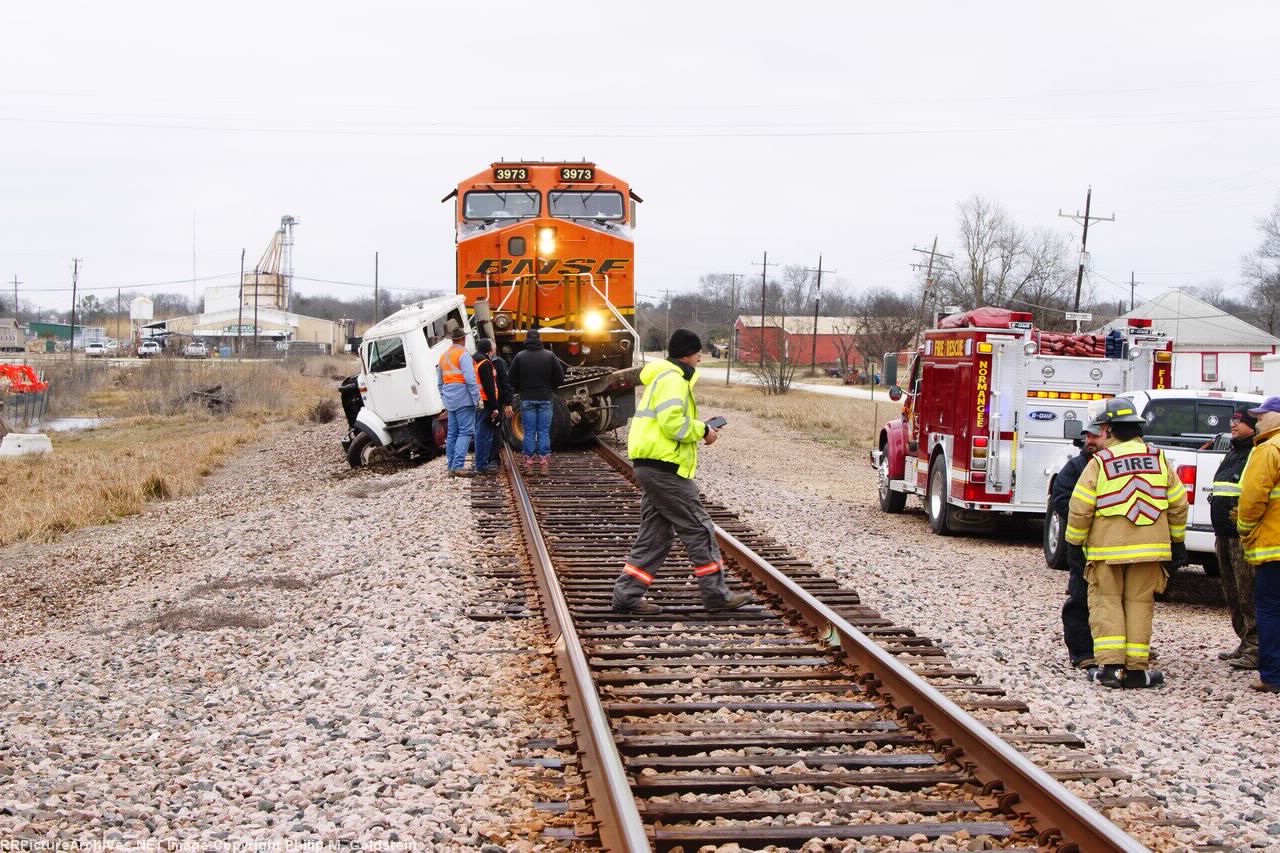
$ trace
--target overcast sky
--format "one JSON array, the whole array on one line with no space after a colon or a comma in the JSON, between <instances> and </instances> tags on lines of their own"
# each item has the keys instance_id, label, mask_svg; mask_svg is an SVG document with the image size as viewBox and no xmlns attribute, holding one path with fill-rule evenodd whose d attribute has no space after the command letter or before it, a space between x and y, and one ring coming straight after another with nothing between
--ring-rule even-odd
<instances>
[{"instance_id":1,"label":"overcast sky","mask_svg":"<svg viewBox=\"0 0 1280 853\"><path fill-rule=\"evenodd\" d=\"M854 288L912 286L913 246L955 247L956 203L977 192L1003 204L1020 224L1080 232L1057 212L1083 210L1086 186L1094 185L1094 214L1117 216L1090 229L1090 250L1099 297L1126 298L1132 269L1147 296L1184 283L1237 285L1241 256L1259 243L1254 221L1274 206L1280 186L1280 71L1274 60L1280 5L1273 2L885 3L534 3L6 2L0 13L0 277L19 276L23 298L65 309L70 281L72 257L82 257L84 288L181 280L153 290L191 290L193 230L196 276L233 284L243 246L252 266L285 213L298 217L295 256L298 290L355 295L360 288L301 281L302 277L371 284L376 249L384 287L452 288L453 207L438 202L460 180L500 158L587 158L627 180L643 199L636 238L640 292L691 289L705 272L756 273L764 249L771 262L815 264L819 254Z\"/></svg>"}]
</instances>

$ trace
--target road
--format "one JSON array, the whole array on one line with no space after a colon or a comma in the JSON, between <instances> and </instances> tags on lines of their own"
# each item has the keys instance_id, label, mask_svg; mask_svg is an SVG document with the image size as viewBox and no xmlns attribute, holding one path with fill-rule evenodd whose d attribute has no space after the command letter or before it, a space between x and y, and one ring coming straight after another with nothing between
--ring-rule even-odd
<instances>
[{"instance_id":1,"label":"road","mask_svg":"<svg viewBox=\"0 0 1280 853\"><path fill-rule=\"evenodd\" d=\"M800 382L792 382L790 387L794 389L832 396L889 402L887 389L881 388L873 393L869 390L861 388L841 385L830 385ZM738 370L730 370L731 381L737 384L761 384L749 371ZM713 369L706 372L701 381L706 382L716 375L717 371Z\"/></svg>"}]
</instances>

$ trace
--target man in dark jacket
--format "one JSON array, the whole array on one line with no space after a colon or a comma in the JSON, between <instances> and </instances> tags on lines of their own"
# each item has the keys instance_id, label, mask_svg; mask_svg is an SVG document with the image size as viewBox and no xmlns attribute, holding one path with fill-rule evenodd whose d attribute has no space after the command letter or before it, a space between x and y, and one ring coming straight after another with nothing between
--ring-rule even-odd
<instances>
[{"instance_id":1,"label":"man in dark jacket","mask_svg":"<svg viewBox=\"0 0 1280 853\"><path fill-rule=\"evenodd\" d=\"M481 338L476 341L477 350L474 356L474 361L477 379L481 391L482 411L477 413L474 439L475 443L474 470L476 474L491 474L496 472L496 467L492 462L492 448L495 443L495 435L500 417L499 398L496 369L489 357L488 353L492 351L492 340Z\"/></svg>"},{"instance_id":2,"label":"man in dark jacket","mask_svg":"<svg viewBox=\"0 0 1280 853\"><path fill-rule=\"evenodd\" d=\"M1083 548L1064 543L1067 550L1068 571L1067 600L1062 609L1063 633L1072 666L1090 670L1096 668L1093 651L1093 640L1089 623L1088 596ZM1081 448L1081 452L1066 463L1055 478L1052 490L1052 511L1057 514L1062 528L1066 526L1071 496L1076 484L1093 454L1103 446L1101 425L1093 421L1085 426L1077 443Z\"/></svg>"},{"instance_id":3,"label":"man in dark jacket","mask_svg":"<svg viewBox=\"0 0 1280 853\"><path fill-rule=\"evenodd\" d=\"M485 344L489 345L489 350L483 350L489 358L496 370L496 377L499 407L501 414L496 427L490 458L493 466L497 467L501 445L504 439L504 423L511 418L513 413L512 402L514 393L509 380L509 367L507 361L492 348L492 342L487 339L481 339L476 343L479 349Z\"/></svg>"},{"instance_id":4,"label":"man in dark jacket","mask_svg":"<svg viewBox=\"0 0 1280 853\"><path fill-rule=\"evenodd\" d=\"M530 330L527 334L525 348L515 355L509 370L509 379L514 392L520 396L521 420L524 432L523 448L526 474L532 474L535 458L540 458L543 475L549 474L550 444L550 430L556 391L564 379L564 370L557 356L549 350L544 348L538 330Z\"/></svg>"},{"instance_id":5,"label":"man in dark jacket","mask_svg":"<svg viewBox=\"0 0 1280 853\"><path fill-rule=\"evenodd\" d=\"M1255 569L1245 558L1235 520L1236 509L1241 492L1240 480L1253 448L1257 422L1244 406L1233 415L1231 426L1231 445L1215 473L1210 500L1211 521L1215 535L1215 549L1220 570L1220 581L1231 616L1232 627L1239 639L1236 649L1219 652L1218 657L1238 669L1257 669L1258 637L1254 597Z\"/></svg>"}]
</instances>

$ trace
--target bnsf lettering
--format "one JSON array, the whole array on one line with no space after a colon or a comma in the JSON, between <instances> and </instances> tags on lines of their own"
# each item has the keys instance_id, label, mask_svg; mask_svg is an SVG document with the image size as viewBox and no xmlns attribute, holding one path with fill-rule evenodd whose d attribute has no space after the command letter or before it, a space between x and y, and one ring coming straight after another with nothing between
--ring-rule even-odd
<instances>
[{"instance_id":1,"label":"bnsf lettering","mask_svg":"<svg viewBox=\"0 0 1280 853\"><path fill-rule=\"evenodd\" d=\"M1156 473L1160 471L1159 459L1157 455L1151 454L1134 454L1107 460L1104 464L1104 469L1108 478L1116 478L1124 475Z\"/></svg>"},{"instance_id":2,"label":"bnsf lettering","mask_svg":"<svg viewBox=\"0 0 1280 853\"><path fill-rule=\"evenodd\" d=\"M977 375L976 411L975 425L978 430L985 429L985 418L989 386L990 362L986 359L978 361Z\"/></svg>"},{"instance_id":3,"label":"bnsf lettering","mask_svg":"<svg viewBox=\"0 0 1280 853\"><path fill-rule=\"evenodd\" d=\"M599 260L588 258L575 258L565 260L545 259L540 262L536 271L539 276L554 275L605 274L625 272L632 260L628 258L611 258ZM478 275L530 275L535 273L533 259L488 258L481 260L474 271Z\"/></svg>"}]
</instances>

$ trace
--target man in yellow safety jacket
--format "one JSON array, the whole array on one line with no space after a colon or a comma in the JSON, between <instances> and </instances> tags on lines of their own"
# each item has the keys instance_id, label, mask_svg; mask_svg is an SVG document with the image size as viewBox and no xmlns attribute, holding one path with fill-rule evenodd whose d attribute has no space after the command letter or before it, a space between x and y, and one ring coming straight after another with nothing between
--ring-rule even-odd
<instances>
[{"instance_id":1,"label":"man in yellow safety jacket","mask_svg":"<svg viewBox=\"0 0 1280 853\"><path fill-rule=\"evenodd\" d=\"M1241 492L1237 509L1237 528L1241 536L1245 559L1256 568L1255 585L1255 607L1257 619L1259 681L1251 685L1254 690L1280 694L1280 397L1272 396L1247 413L1257 417L1257 434L1254 447L1240 482Z\"/></svg>"},{"instance_id":2,"label":"man in yellow safety jacket","mask_svg":"<svg viewBox=\"0 0 1280 853\"><path fill-rule=\"evenodd\" d=\"M1108 687L1153 687L1163 682L1163 674L1149 668L1154 593L1163 591L1168 579L1163 563L1178 567L1186 563L1185 531L1188 509L1185 487L1171 470L1163 453L1142 441L1142 426L1146 423L1129 399L1110 399L1097 419L1104 429L1104 449L1097 452L1080 477L1071 498L1066 538L1069 545L1085 547L1090 623L1098 669L1090 670L1090 678Z\"/></svg>"}]
</instances>

